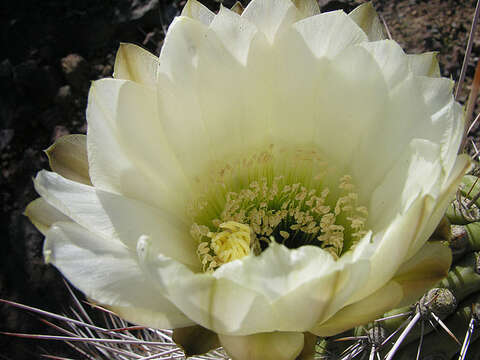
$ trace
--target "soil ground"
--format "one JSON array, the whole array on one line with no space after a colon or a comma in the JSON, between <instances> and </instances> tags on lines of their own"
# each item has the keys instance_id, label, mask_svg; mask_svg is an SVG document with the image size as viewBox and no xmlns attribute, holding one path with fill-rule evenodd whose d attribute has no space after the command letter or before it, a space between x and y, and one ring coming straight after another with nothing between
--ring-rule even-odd
<instances>
[{"instance_id":1,"label":"soil ground","mask_svg":"<svg viewBox=\"0 0 480 360\"><path fill-rule=\"evenodd\" d=\"M116 50L120 42L134 42L158 55L165 31L174 16L178 14L185 1L177 0L82 0L4 0L0 6L0 144L0 225L1 247L0 298L12 300L53 311L62 311L70 304L61 277L53 267L44 264L41 253L43 238L22 214L25 206L37 196L32 186L32 178L41 168L49 168L43 151L58 137L70 133L86 133L85 108L90 81L111 75ZM392 37L410 54L438 50L442 75L458 79L475 5L475 0L373 0L373 4L385 22ZM20 340L0 335L0 359L35 359L46 353L60 355L69 353L67 347L57 343ZM47 333L49 330L30 314L0 305L0 331ZM477 32L467 73L465 89L460 100L465 100L480 52L480 38ZM338 9L349 11L362 2L353 0L338 1L319 0L323 11ZM219 3L212 0L200 0L213 10L218 10ZM225 0L224 5L230 7L234 2Z\"/></svg>"}]
</instances>

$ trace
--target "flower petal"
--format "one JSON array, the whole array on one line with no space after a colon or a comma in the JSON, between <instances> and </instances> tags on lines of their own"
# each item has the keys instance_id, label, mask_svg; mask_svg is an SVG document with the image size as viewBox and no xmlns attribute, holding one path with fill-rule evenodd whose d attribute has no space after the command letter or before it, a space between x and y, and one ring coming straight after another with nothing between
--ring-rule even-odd
<instances>
[{"instance_id":1,"label":"flower petal","mask_svg":"<svg viewBox=\"0 0 480 360\"><path fill-rule=\"evenodd\" d=\"M158 58L149 52L134 44L125 43L121 43L116 55L114 67L114 78L118 79L129 80L152 87L156 87L156 73L158 66Z\"/></svg>"},{"instance_id":2,"label":"flower petal","mask_svg":"<svg viewBox=\"0 0 480 360\"><path fill-rule=\"evenodd\" d=\"M171 27L160 56L161 62L159 73L159 115L169 144L188 177L194 179L200 175L211 175L211 164L225 165L225 159L232 155L243 154L247 149L258 148L260 144L265 145L265 139L269 134L267 122L270 118L270 107L259 105L259 100L267 97L267 84L262 83L252 88L250 84L257 82L259 77L263 77L264 52L256 50L264 48L265 39L259 31L252 39L251 28L246 24L248 30L243 38L242 47L227 49L217 35L225 24L227 18L231 17L241 25L244 21L224 8L212 25L212 29L207 28L198 22L182 17L176 19ZM245 67L240 58L248 53L248 63L258 64L258 68ZM226 41L229 35L226 27L225 34L219 36Z\"/></svg>"},{"instance_id":3,"label":"flower petal","mask_svg":"<svg viewBox=\"0 0 480 360\"><path fill-rule=\"evenodd\" d=\"M252 40L258 31L256 27L244 18L222 6L210 25L210 29L216 32L218 38L229 53L242 65L246 65ZM242 32L238 30L242 28Z\"/></svg>"},{"instance_id":4,"label":"flower petal","mask_svg":"<svg viewBox=\"0 0 480 360\"><path fill-rule=\"evenodd\" d=\"M176 205L180 207L185 206L185 198L190 198L190 181L186 177L183 169L177 160L170 147L166 136L158 118L157 105L157 92L129 81L122 84L118 93L115 121L117 139L123 150L141 174L152 180L155 185L155 191L159 199L159 205L164 207L167 202L171 208Z\"/></svg>"},{"instance_id":5,"label":"flower petal","mask_svg":"<svg viewBox=\"0 0 480 360\"><path fill-rule=\"evenodd\" d=\"M461 156L458 160L455 171L451 175L447 183L440 189L431 191L442 183L438 180L430 185L423 180L424 189L418 192L415 177L420 175L423 170L427 170L421 178L431 176L431 180L438 176L438 169L434 171L430 165L419 157L417 162L414 157L406 163L410 165L409 175L403 175L410 179L405 187L405 194L400 194L408 203L408 210L397 215L394 221L390 220L389 210L397 200L391 199L386 187L382 190L378 188L373 198L370 208L375 211L372 215L372 220L375 225L373 231L378 233L373 240L374 244L380 244L370 259L372 268L372 273L376 275L370 277L369 281L352 300L358 300L377 288L394 275L401 263L413 256L425 243L441 219L450 200L463 175L470 168L470 161L468 156ZM406 170L393 172L385 178L386 184L393 184L402 173L407 174ZM428 147L425 147L421 156L428 156ZM380 231L381 226L391 223L385 231ZM384 211L383 220L376 215ZM438 194L442 194L440 198L434 199Z\"/></svg>"},{"instance_id":6,"label":"flower petal","mask_svg":"<svg viewBox=\"0 0 480 360\"><path fill-rule=\"evenodd\" d=\"M369 258L371 268L369 277L367 282L349 299L348 303L352 303L361 300L384 285L392 278L399 267L405 260L410 245L416 237L426 217L426 204L429 198L428 196L415 199L408 210L402 214L398 214L391 222L387 228L382 231L374 231L373 241L366 247L371 247L372 252ZM362 250L367 254L368 250ZM359 250L363 247L358 246ZM361 251L356 249L353 251Z\"/></svg>"},{"instance_id":7,"label":"flower petal","mask_svg":"<svg viewBox=\"0 0 480 360\"><path fill-rule=\"evenodd\" d=\"M274 43L276 36L283 31L294 22L297 21L300 15L293 3L289 0L252 0L245 9L242 14L242 17L254 24L259 30L263 32L270 43Z\"/></svg>"},{"instance_id":8,"label":"flower petal","mask_svg":"<svg viewBox=\"0 0 480 360\"><path fill-rule=\"evenodd\" d=\"M323 323L319 323L310 331L319 336L332 336L351 328L368 323L394 307L407 306L416 300L430 287L446 276L451 262L451 253L447 246L437 243L426 243L416 256L401 266L394 278L385 285L372 294L356 303L346 306L327 321Z\"/></svg>"},{"instance_id":9,"label":"flower petal","mask_svg":"<svg viewBox=\"0 0 480 360\"><path fill-rule=\"evenodd\" d=\"M446 121L450 121L450 124L445 131L442 143L442 153L441 155L443 167L445 174L450 174L457 160L457 155L463 136L465 124L464 125L463 108L459 103L452 101L449 107L444 108ZM437 113L439 118L441 115L442 110ZM455 121L455 119L461 119L461 121Z\"/></svg>"},{"instance_id":10,"label":"flower petal","mask_svg":"<svg viewBox=\"0 0 480 360\"><path fill-rule=\"evenodd\" d=\"M382 104L388 104L388 89L383 75L374 57L362 46L351 46L344 50L333 61L326 58L316 59L299 37L298 31L290 31L278 41L277 47L278 51L274 64L266 71L271 73L272 83L270 92L272 99L271 124L274 143L301 146L308 144L314 144L323 152L322 156L341 170L349 169L352 157L360 142L371 130L371 125L384 119L385 110ZM349 98L349 106L344 106L345 98ZM286 75L274 77L279 73ZM291 72L292 67L297 70ZM323 86L326 82L330 86Z\"/></svg>"},{"instance_id":11,"label":"flower petal","mask_svg":"<svg viewBox=\"0 0 480 360\"><path fill-rule=\"evenodd\" d=\"M187 318L171 303L156 291L154 287L144 275L128 248L118 241L105 239L95 235L79 225L72 223L59 222L54 224L46 234L44 249L45 256L53 264L78 288L87 296L100 303L108 306L119 307L120 313L125 315L130 321L142 323L147 319L144 312L134 313L132 308L147 309L151 318L148 322L164 328L190 325L191 321Z\"/></svg>"},{"instance_id":12,"label":"flower petal","mask_svg":"<svg viewBox=\"0 0 480 360\"><path fill-rule=\"evenodd\" d=\"M169 142L177 158L182 164L185 170L194 177L206 163L214 161L215 157L214 145L206 128L198 98L198 84L196 69L200 55L198 53L204 38L207 34L208 28L197 21L184 17L176 17L170 26L160 56L158 100L159 117Z\"/></svg>"},{"instance_id":13,"label":"flower petal","mask_svg":"<svg viewBox=\"0 0 480 360\"><path fill-rule=\"evenodd\" d=\"M367 41L367 37L363 31L359 28L355 22L342 11L334 11L307 18L292 25L302 36L305 42L315 56L319 58L324 57L333 58L346 48L352 45Z\"/></svg>"},{"instance_id":14,"label":"flower petal","mask_svg":"<svg viewBox=\"0 0 480 360\"><path fill-rule=\"evenodd\" d=\"M298 10L300 14L301 18L305 18L313 16L320 14L320 8L317 0L291 0Z\"/></svg>"},{"instance_id":15,"label":"flower petal","mask_svg":"<svg viewBox=\"0 0 480 360\"><path fill-rule=\"evenodd\" d=\"M387 311L393 309L401 300L403 295L402 286L394 281L390 281L385 285L365 298L359 301L345 307L339 311L327 321L317 325L309 331L323 337L335 335L359 325L365 324L380 316Z\"/></svg>"},{"instance_id":16,"label":"flower petal","mask_svg":"<svg viewBox=\"0 0 480 360\"><path fill-rule=\"evenodd\" d=\"M420 87L423 97L425 104L429 110L430 114L435 114L450 103L453 99L452 92L454 83L451 79L443 78L435 78L424 76L420 76L416 78L416 80Z\"/></svg>"},{"instance_id":17,"label":"flower petal","mask_svg":"<svg viewBox=\"0 0 480 360\"><path fill-rule=\"evenodd\" d=\"M368 277L368 263L360 261L349 264L334 261L328 253L316 247L306 246L293 251L273 242L260 256L248 257L225 264L212 274L193 274L189 269L166 257L147 251L147 256L139 256L142 260L144 269L157 283L163 294L174 303L195 322L218 333L234 335L246 335L258 332L285 331L305 331L310 328L318 321L331 315L331 310L343 304L332 302L336 294L343 300L365 283ZM348 265L352 267L342 273Z\"/></svg>"},{"instance_id":18,"label":"flower petal","mask_svg":"<svg viewBox=\"0 0 480 360\"><path fill-rule=\"evenodd\" d=\"M463 177L473 166L471 158L467 154L463 154L458 157L454 167L449 176L442 185L441 196L437 199L435 203L428 204L429 207L427 217L417 235L410 245L407 256L408 258L416 254L423 245L424 241L430 237L444 215L447 207L453 199L456 191Z\"/></svg>"},{"instance_id":19,"label":"flower petal","mask_svg":"<svg viewBox=\"0 0 480 360\"><path fill-rule=\"evenodd\" d=\"M403 296L402 302L395 307L407 306L418 300L426 291L447 276L452 260L452 253L448 246L444 244L436 242L427 242L416 254L399 268L393 280L402 285Z\"/></svg>"},{"instance_id":20,"label":"flower petal","mask_svg":"<svg viewBox=\"0 0 480 360\"><path fill-rule=\"evenodd\" d=\"M374 230L378 230L390 223L391 219L399 213L404 213L419 196L429 195L435 197L439 194L441 185L442 175L442 171L440 161L440 147L436 144L426 140L414 139L384 178L382 182L375 190L371 196L369 207L370 211L369 216L370 221L374 224Z\"/></svg>"},{"instance_id":21,"label":"flower petal","mask_svg":"<svg viewBox=\"0 0 480 360\"><path fill-rule=\"evenodd\" d=\"M46 200L42 198L38 198L33 201L29 203L24 213L40 232L45 236L46 233L54 223L60 221L67 222L72 220L54 207L48 204Z\"/></svg>"},{"instance_id":22,"label":"flower petal","mask_svg":"<svg viewBox=\"0 0 480 360\"><path fill-rule=\"evenodd\" d=\"M182 313L170 302L157 294L155 294L155 303L153 306L146 308L138 307L141 305L133 306L134 305L125 306L111 305L107 308L112 311L121 318L131 323L157 329L169 329L194 325L195 323L189 319ZM140 304L144 306L148 306L151 304ZM154 295L151 291L149 297ZM142 290L146 292L150 290Z\"/></svg>"},{"instance_id":23,"label":"flower petal","mask_svg":"<svg viewBox=\"0 0 480 360\"><path fill-rule=\"evenodd\" d=\"M272 333L261 333L244 336L232 336L219 334L219 339L226 352L231 356L233 360L294 360L301 352L304 346L304 337L303 333L293 332L274 332Z\"/></svg>"},{"instance_id":24,"label":"flower petal","mask_svg":"<svg viewBox=\"0 0 480 360\"><path fill-rule=\"evenodd\" d=\"M195 242L189 235L189 225L184 224L177 218L165 211L153 208L140 202L115 194L99 190L95 188L68 180L52 172L40 171L34 181L35 189L48 203L82 226L89 229L94 233L109 239L118 239L130 248L135 249L138 238L142 235L150 236L158 251L192 266L198 266L198 259L195 253Z\"/></svg>"},{"instance_id":25,"label":"flower petal","mask_svg":"<svg viewBox=\"0 0 480 360\"><path fill-rule=\"evenodd\" d=\"M421 82L415 77L410 76L390 91L389 100L385 106L386 111L383 118L377 117L354 153L353 164L353 176L358 180L359 194L370 194L384 181L385 177L395 164L399 164L402 155L413 139L423 139L440 146L441 155L444 154L445 160L453 158L452 152L456 152L450 144L452 140L447 140L446 135L452 134L452 130L457 128L461 122L461 118L453 116L452 112L447 109L453 102L446 96L440 96L446 100L443 108L441 105L427 102L428 98L423 92ZM369 177L361 176L365 169L369 169ZM400 189L391 192L393 194L401 193ZM389 149L379 153L378 148ZM450 147L445 151L446 145Z\"/></svg>"},{"instance_id":26,"label":"flower petal","mask_svg":"<svg viewBox=\"0 0 480 360\"><path fill-rule=\"evenodd\" d=\"M177 181L178 186L171 186L167 189L164 181L180 178L178 165L171 159L169 151L143 157L140 155L149 149L142 139L147 131L144 124L140 124L132 119L138 119L137 114L145 115L143 121L153 123L157 119L155 91L130 81L110 79L103 79L93 83L90 90L87 111L88 128L87 145L90 177L95 187L99 189L124 195L131 198L140 200L148 204L161 207L168 203L172 212L183 214L185 203L185 194L180 187L185 182ZM158 177L155 171L141 171L146 169L145 162L155 155L160 156L156 168L160 168L165 170L164 176ZM164 149L169 145L161 143L161 136L162 132L158 132L156 140L151 146ZM130 142L123 142L130 129ZM128 112L120 114L132 105ZM155 126L154 132L159 130L159 126ZM132 144L132 138L137 142ZM140 112L132 115L136 110Z\"/></svg>"},{"instance_id":27,"label":"flower petal","mask_svg":"<svg viewBox=\"0 0 480 360\"><path fill-rule=\"evenodd\" d=\"M75 135L68 135L61 137L45 151L49 159L50 166L52 170L66 178L84 184L91 185L88 163L87 154L86 136L77 134Z\"/></svg>"},{"instance_id":28,"label":"flower petal","mask_svg":"<svg viewBox=\"0 0 480 360\"><path fill-rule=\"evenodd\" d=\"M429 52L425 53L419 54L414 54L408 55L409 65L410 71L416 75L423 76L436 77L440 77L440 72L439 65L437 57L437 52Z\"/></svg>"},{"instance_id":29,"label":"flower petal","mask_svg":"<svg viewBox=\"0 0 480 360\"><path fill-rule=\"evenodd\" d=\"M374 8L371 2L367 2L357 7L351 12L349 13L349 17L363 30L368 37L368 41L373 41L382 40L386 38L384 34L383 27L381 23L377 13Z\"/></svg>"},{"instance_id":30,"label":"flower petal","mask_svg":"<svg viewBox=\"0 0 480 360\"><path fill-rule=\"evenodd\" d=\"M198 21L208 26L211 23L215 16L215 14L197 0L188 0L181 13L181 16L189 17Z\"/></svg>"},{"instance_id":31,"label":"flower petal","mask_svg":"<svg viewBox=\"0 0 480 360\"><path fill-rule=\"evenodd\" d=\"M396 42L391 40L382 40L384 41L366 42L359 45L364 48L373 56L382 72L384 76L387 85L391 90L402 81L403 81L408 74L408 65L407 56ZM363 5L371 5L369 2Z\"/></svg>"}]
</instances>

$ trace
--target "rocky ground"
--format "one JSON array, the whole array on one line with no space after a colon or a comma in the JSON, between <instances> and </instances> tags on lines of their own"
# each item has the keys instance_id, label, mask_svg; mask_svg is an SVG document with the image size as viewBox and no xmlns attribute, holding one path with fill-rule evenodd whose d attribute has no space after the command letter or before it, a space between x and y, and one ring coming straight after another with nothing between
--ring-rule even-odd
<instances>
[{"instance_id":1,"label":"rocky ground","mask_svg":"<svg viewBox=\"0 0 480 360\"><path fill-rule=\"evenodd\" d=\"M43 264L41 252L43 238L22 215L25 206L36 197L31 181L37 170L49 167L43 151L58 137L70 133L86 133L85 108L90 81L111 75L116 50L120 42L134 42L157 54L160 50L165 30L184 4L184 0L82 0L4 0L0 6L0 151L0 235L1 247L0 298L13 300L49 310L62 311L68 303L65 289L56 270ZM373 0L374 5L386 23L391 35L409 53L438 50L443 75L458 79L468 32L470 27L475 5L475 0ZM36 359L43 353L59 354L69 350L57 344L18 340L0 334L0 359ZM3 304L0 308L0 331L43 332L48 331L36 318ZM322 10L342 9L349 11L364 1L356 0L335 1L319 0ZM480 53L480 38L477 34L467 74L467 91ZM217 11L219 3L212 0L201 0L212 9ZM234 1L224 0L224 6L232 6ZM460 100L465 100L465 90Z\"/></svg>"}]
</instances>

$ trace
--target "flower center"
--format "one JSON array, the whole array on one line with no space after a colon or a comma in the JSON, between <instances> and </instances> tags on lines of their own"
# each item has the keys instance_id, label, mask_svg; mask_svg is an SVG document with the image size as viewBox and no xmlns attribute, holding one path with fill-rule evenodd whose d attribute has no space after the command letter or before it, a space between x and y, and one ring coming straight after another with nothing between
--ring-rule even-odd
<instances>
[{"instance_id":1,"label":"flower center","mask_svg":"<svg viewBox=\"0 0 480 360\"><path fill-rule=\"evenodd\" d=\"M279 167L272 153L263 153L261 164L253 162L244 162L249 171L243 172L240 166L229 165L222 170L229 169L230 176L225 176L225 171L222 172L222 181L212 182L215 188L193 206L193 223L190 234L198 241L197 253L205 272L211 272L223 264L251 254L257 255L266 248L272 240L291 248L307 245L319 246L327 251L336 259L351 248L366 234L368 211L366 207L359 204L356 188L350 175L342 175L335 181L326 178L325 162L319 163L318 157L301 157L291 169L285 166L285 161ZM304 169L315 169L318 173L314 175ZM276 175L282 171L285 175Z\"/></svg>"}]
</instances>

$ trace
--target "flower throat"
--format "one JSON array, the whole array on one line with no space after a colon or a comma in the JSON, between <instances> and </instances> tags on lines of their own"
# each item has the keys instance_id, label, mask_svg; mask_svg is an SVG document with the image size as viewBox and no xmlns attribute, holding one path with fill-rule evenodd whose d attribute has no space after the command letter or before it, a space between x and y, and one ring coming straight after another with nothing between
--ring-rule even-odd
<instances>
[{"instance_id":1,"label":"flower throat","mask_svg":"<svg viewBox=\"0 0 480 360\"><path fill-rule=\"evenodd\" d=\"M204 272L211 272L223 264L243 257L251 253L257 255L267 248L270 242L275 241L293 249L306 245L320 246L337 259L353 246L367 233L366 226L368 214L367 208L358 204L358 195L350 175L343 175L331 186L332 181L326 181L329 174L325 164L314 151L295 151L294 159L282 158L282 162L275 162L276 157L271 149L245 161L224 167L216 178L217 182L210 182L210 192L198 200L191 208L194 220L191 229L191 234L198 242L197 252ZM294 169L286 170L290 159L296 164Z\"/></svg>"}]
</instances>

